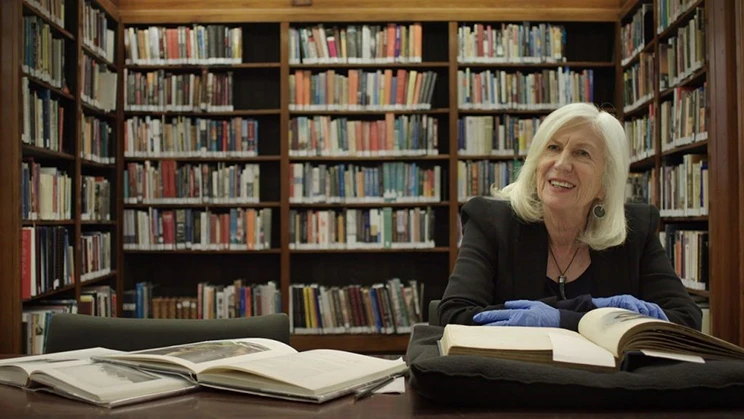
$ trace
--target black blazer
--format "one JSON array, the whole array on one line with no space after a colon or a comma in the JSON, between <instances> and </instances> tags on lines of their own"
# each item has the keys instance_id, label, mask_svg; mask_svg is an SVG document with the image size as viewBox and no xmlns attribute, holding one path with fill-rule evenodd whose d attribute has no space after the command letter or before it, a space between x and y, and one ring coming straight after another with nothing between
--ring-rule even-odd
<instances>
[{"instance_id":1,"label":"black blazer","mask_svg":"<svg viewBox=\"0 0 744 419\"><path fill-rule=\"evenodd\" d=\"M507 201L476 196L462 207L463 238L454 268L438 309L440 324L472 324L472 317L479 312L502 308L505 301L521 299L550 301L545 292L548 250L548 234L544 223L526 223L518 218ZM659 213L655 207L643 204L625 204L628 233L624 244L600 251L590 250L592 275L591 297L605 297L629 293L639 299L658 304L664 311L670 321L701 330L702 312L689 295L673 268L661 245L657 232ZM594 308L593 304L582 311Z\"/></svg>"}]
</instances>

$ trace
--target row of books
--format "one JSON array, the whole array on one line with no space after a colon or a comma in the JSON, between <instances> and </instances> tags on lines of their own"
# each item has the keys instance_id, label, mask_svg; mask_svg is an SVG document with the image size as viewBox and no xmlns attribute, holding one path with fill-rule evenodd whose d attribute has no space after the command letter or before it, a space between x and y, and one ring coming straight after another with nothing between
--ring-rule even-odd
<instances>
[{"instance_id":1,"label":"row of books","mask_svg":"<svg viewBox=\"0 0 744 419\"><path fill-rule=\"evenodd\" d=\"M566 37L566 29L564 25L545 23L532 24L528 23L511 23L489 24L476 23L471 25L459 25L458 30L458 63L526 63L559 62L565 61Z\"/></svg>"},{"instance_id":2,"label":"row of books","mask_svg":"<svg viewBox=\"0 0 744 419\"><path fill-rule=\"evenodd\" d=\"M123 186L123 199L125 203L206 203L257 203L260 199L260 164L230 164L224 162L212 163L181 163L174 160L160 160L154 163L148 160L143 163L129 162L124 173Z\"/></svg>"},{"instance_id":3,"label":"row of books","mask_svg":"<svg viewBox=\"0 0 744 419\"><path fill-rule=\"evenodd\" d=\"M666 224L664 230L659 233L661 242L677 274L687 288L698 290L707 290L709 282L709 234L707 230L689 230L679 224Z\"/></svg>"},{"instance_id":4,"label":"row of books","mask_svg":"<svg viewBox=\"0 0 744 419\"><path fill-rule=\"evenodd\" d=\"M416 203L427 202L440 202L443 194L442 185L442 166L422 167L417 163L387 162L370 166L355 164L330 164L290 163L290 178L289 199L291 203L308 203L393 202Z\"/></svg>"},{"instance_id":5,"label":"row of books","mask_svg":"<svg viewBox=\"0 0 744 419\"><path fill-rule=\"evenodd\" d=\"M517 175L523 164L521 160L501 162L493 162L481 160L479 161L458 161L458 176L457 180L458 190L458 202L465 202L470 198L474 196L486 196L491 194L493 188L501 189L515 180Z\"/></svg>"},{"instance_id":6,"label":"row of books","mask_svg":"<svg viewBox=\"0 0 744 419\"><path fill-rule=\"evenodd\" d=\"M707 53L706 48L704 7L697 7L690 21L685 25L678 27L676 36L671 37L664 42L659 42L659 90L661 91L675 86L705 66Z\"/></svg>"},{"instance_id":7,"label":"row of books","mask_svg":"<svg viewBox=\"0 0 744 419\"><path fill-rule=\"evenodd\" d=\"M22 89L22 104L23 126L21 139L23 143L50 150L60 152L64 151L65 109L63 102L52 96L49 89L35 87L29 77L22 77L21 81Z\"/></svg>"},{"instance_id":8,"label":"row of books","mask_svg":"<svg viewBox=\"0 0 744 419\"><path fill-rule=\"evenodd\" d=\"M21 331L23 339L23 349L25 354L33 355L46 353L46 338L48 331L47 326L50 322L51 317L59 313L78 313L78 302L74 299L57 299L53 300L48 300L30 305L24 305L22 316L21 315L22 323Z\"/></svg>"},{"instance_id":9,"label":"row of books","mask_svg":"<svg viewBox=\"0 0 744 419\"><path fill-rule=\"evenodd\" d=\"M297 70L289 76L289 110L423 110L431 108L438 72L401 69L383 69L372 71L366 71L359 69L317 71L309 70Z\"/></svg>"},{"instance_id":10,"label":"row of books","mask_svg":"<svg viewBox=\"0 0 744 419\"><path fill-rule=\"evenodd\" d=\"M35 15L23 16L23 41L21 65L23 72L60 89L67 89L67 79L65 71L65 39L59 37L41 17Z\"/></svg>"},{"instance_id":11,"label":"row of books","mask_svg":"<svg viewBox=\"0 0 744 419\"><path fill-rule=\"evenodd\" d=\"M368 285L327 286L314 283L302 284L289 284L289 307L291 332L297 334L397 334L410 333L413 325L423 321L423 292L424 284L412 279L405 282L399 278L391 278L386 281Z\"/></svg>"},{"instance_id":12,"label":"row of books","mask_svg":"<svg viewBox=\"0 0 744 419\"><path fill-rule=\"evenodd\" d=\"M202 68L199 74L189 73L172 73L160 70L146 72L133 70L127 68L123 70L124 77L124 111L162 112L224 112L233 111L234 90L233 72L210 72Z\"/></svg>"},{"instance_id":13,"label":"row of books","mask_svg":"<svg viewBox=\"0 0 744 419\"><path fill-rule=\"evenodd\" d=\"M660 133L660 139L662 151L670 150L676 147L706 140L708 137L706 120L707 98L707 81L697 88L681 87L674 88L672 100L663 101L660 105L659 113Z\"/></svg>"},{"instance_id":14,"label":"row of books","mask_svg":"<svg viewBox=\"0 0 744 419\"><path fill-rule=\"evenodd\" d=\"M96 286L89 286L81 288L81 294L77 309L77 313L100 317L116 317L117 313L117 294L115 289L107 285L100 285Z\"/></svg>"},{"instance_id":15,"label":"row of books","mask_svg":"<svg viewBox=\"0 0 744 419\"><path fill-rule=\"evenodd\" d=\"M459 109L512 110L553 110L565 104L576 102L594 102L594 70L588 69L577 72L565 67L532 72L493 70L474 71L469 68L457 71L457 101Z\"/></svg>"},{"instance_id":16,"label":"row of books","mask_svg":"<svg viewBox=\"0 0 744 419\"><path fill-rule=\"evenodd\" d=\"M195 319L213 319L251 317L282 312L281 291L275 281L269 281L265 284L261 284L241 278L237 278L232 283L220 284L205 282L199 282L196 287L196 297L186 296L167 295L169 291L158 290L156 285L150 282L139 282L135 284L135 288L124 292L123 309L123 317L134 318Z\"/></svg>"},{"instance_id":17,"label":"row of books","mask_svg":"<svg viewBox=\"0 0 744 419\"><path fill-rule=\"evenodd\" d=\"M112 64L115 60L115 31L109 28L108 19L105 11L96 6L95 7L91 1L85 0L83 4L82 17L82 44L92 51L99 58Z\"/></svg>"},{"instance_id":18,"label":"row of books","mask_svg":"<svg viewBox=\"0 0 744 419\"><path fill-rule=\"evenodd\" d=\"M81 190L80 195L80 219L88 221L95 220L112 220L112 207L114 203L111 198L111 184L109 180L102 176L90 176L82 175L80 181Z\"/></svg>"},{"instance_id":19,"label":"row of books","mask_svg":"<svg viewBox=\"0 0 744 419\"><path fill-rule=\"evenodd\" d=\"M294 26L289 29L289 64L371 63L408 63L421 62L422 56L422 42L423 32L421 23L401 24L390 23L386 25L372 24L362 24L334 25L327 27L323 24L300 27Z\"/></svg>"},{"instance_id":20,"label":"row of books","mask_svg":"<svg viewBox=\"0 0 744 419\"><path fill-rule=\"evenodd\" d=\"M657 29L657 33L660 34L666 29L675 23L675 22L680 16L686 12L695 4L697 0L657 0L656 3Z\"/></svg>"},{"instance_id":21,"label":"row of books","mask_svg":"<svg viewBox=\"0 0 744 419\"><path fill-rule=\"evenodd\" d=\"M21 214L23 220L69 220L72 216L72 202L73 192L72 179L66 171L55 167L45 167L31 159L21 162Z\"/></svg>"},{"instance_id":22,"label":"row of books","mask_svg":"<svg viewBox=\"0 0 744 419\"><path fill-rule=\"evenodd\" d=\"M192 209L160 210L152 207L144 210L125 209L123 215L123 249L128 250L178 250L182 249L200 251L227 250L263 250L271 248L272 238L272 210L268 208L259 209L253 208L228 208L226 213L214 213L209 210Z\"/></svg>"},{"instance_id":23,"label":"row of books","mask_svg":"<svg viewBox=\"0 0 744 419\"><path fill-rule=\"evenodd\" d=\"M385 208L322 210L290 210L289 219L289 248L301 250L308 249L423 249L435 247L434 233L435 229L435 214L431 207L402 209L383 207Z\"/></svg>"},{"instance_id":24,"label":"row of books","mask_svg":"<svg viewBox=\"0 0 744 419\"><path fill-rule=\"evenodd\" d=\"M663 164L660 170L660 198L659 209L662 216L682 217L687 216L700 216L708 214L710 198L707 154L684 154L680 164Z\"/></svg>"},{"instance_id":25,"label":"row of books","mask_svg":"<svg viewBox=\"0 0 744 419\"><path fill-rule=\"evenodd\" d=\"M466 116L458 119L458 155L463 157L470 156L525 156L528 150L544 116L527 118L522 118L510 115L492 115L488 116Z\"/></svg>"},{"instance_id":26,"label":"row of books","mask_svg":"<svg viewBox=\"0 0 744 419\"><path fill-rule=\"evenodd\" d=\"M293 157L314 156L346 156L350 155L373 156L414 156L438 154L439 138L439 119L428 115L417 114L396 116L392 113L385 113L384 119L370 120L351 120L345 117L335 118L328 116L299 116L290 119L288 136L289 144L289 155Z\"/></svg>"},{"instance_id":27,"label":"row of books","mask_svg":"<svg viewBox=\"0 0 744 419\"><path fill-rule=\"evenodd\" d=\"M87 54L83 54L81 69L81 78L82 82L81 91L81 97L84 103L105 112L111 112L115 110L117 106L117 73L109 70L108 65L99 62Z\"/></svg>"},{"instance_id":28,"label":"row of books","mask_svg":"<svg viewBox=\"0 0 744 419\"><path fill-rule=\"evenodd\" d=\"M99 119L98 117L81 114L81 130L80 157L87 160L104 164L111 164L115 163L116 146L114 140L115 136L112 124L105 120Z\"/></svg>"},{"instance_id":29,"label":"row of books","mask_svg":"<svg viewBox=\"0 0 744 419\"><path fill-rule=\"evenodd\" d=\"M86 286L81 288L81 293L79 301L72 299L51 299L36 301L31 304L24 305L22 316L22 331L25 353L30 355L47 353L46 348L46 339L50 320L53 315L60 313L82 314L96 316L116 317L117 297L116 290L108 286Z\"/></svg>"},{"instance_id":30,"label":"row of books","mask_svg":"<svg viewBox=\"0 0 744 419\"><path fill-rule=\"evenodd\" d=\"M655 145L654 141L655 135L655 114L653 105L649 105L649 113L645 113L638 117L624 120L623 123L625 132L630 148L630 157L632 163L652 156L655 152Z\"/></svg>"},{"instance_id":31,"label":"row of books","mask_svg":"<svg viewBox=\"0 0 744 419\"><path fill-rule=\"evenodd\" d=\"M71 232L63 226L23 226L21 230L21 297L25 300L45 293L52 290L72 284L75 276L74 246Z\"/></svg>"},{"instance_id":32,"label":"row of books","mask_svg":"<svg viewBox=\"0 0 744 419\"><path fill-rule=\"evenodd\" d=\"M623 99L625 104L634 104L642 102L646 98L652 96L654 91L654 72L655 65L654 58L654 54L645 52L640 54L640 59L623 71Z\"/></svg>"},{"instance_id":33,"label":"row of books","mask_svg":"<svg viewBox=\"0 0 744 419\"><path fill-rule=\"evenodd\" d=\"M65 28L65 16L66 18L65 0L24 0L25 3L32 7L42 15L63 28Z\"/></svg>"},{"instance_id":34,"label":"row of books","mask_svg":"<svg viewBox=\"0 0 744 419\"><path fill-rule=\"evenodd\" d=\"M259 149L259 121L253 118L238 117L226 119L216 119L182 116L177 117L137 116L126 119L124 123L124 156L144 158L181 157L256 157Z\"/></svg>"},{"instance_id":35,"label":"row of books","mask_svg":"<svg viewBox=\"0 0 744 419\"><path fill-rule=\"evenodd\" d=\"M114 246L113 237L111 232L94 231L83 231L81 234L81 247L82 263L80 268L81 278L82 282L104 275L108 274L113 270L112 257L112 252L115 248Z\"/></svg>"},{"instance_id":36,"label":"row of books","mask_svg":"<svg viewBox=\"0 0 744 419\"><path fill-rule=\"evenodd\" d=\"M630 21L621 26L620 40L621 56L621 65L625 66L640 53L653 36L653 3L643 3L633 14Z\"/></svg>"},{"instance_id":37,"label":"row of books","mask_svg":"<svg viewBox=\"0 0 744 419\"><path fill-rule=\"evenodd\" d=\"M161 26L150 26L146 28L127 27L123 35L125 51L125 64L130 65L199 65L222 64L237 64L243 61L243 35L241 27L230 27L220 24L204 25L194 24L190 26L180 26L173 28L168 28Z\"/></svg>"},{"instance_id":38,"label":"row of books","mask_svg":"<svg viewBox=\"0 0 744 419\"><path fill-rule=\"evenodd\" d=\"M623 110L625 114L630 114L643 107L650 106L654 96L653 92L650 92L645 95L639 97L633 102L627 103L623 106Z\"/></svg>"}]
</instances>

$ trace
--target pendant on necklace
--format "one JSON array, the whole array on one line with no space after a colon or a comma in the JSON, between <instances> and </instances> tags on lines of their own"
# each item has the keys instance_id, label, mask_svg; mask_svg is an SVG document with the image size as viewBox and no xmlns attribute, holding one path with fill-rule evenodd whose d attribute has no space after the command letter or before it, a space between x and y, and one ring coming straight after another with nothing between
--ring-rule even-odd
<instances>
[{"instance_id":1,"label":"pendant on necklace","mask_svg":"<svg viewBox=\"0 0 744 419\"><path fill-rule=\"evenodd\" d=\"M559 279L559 288L562 300L566 300L565 289L566 280L566 276L564 275L560 275L558 279Z\"/></svg>"}]
</instances>

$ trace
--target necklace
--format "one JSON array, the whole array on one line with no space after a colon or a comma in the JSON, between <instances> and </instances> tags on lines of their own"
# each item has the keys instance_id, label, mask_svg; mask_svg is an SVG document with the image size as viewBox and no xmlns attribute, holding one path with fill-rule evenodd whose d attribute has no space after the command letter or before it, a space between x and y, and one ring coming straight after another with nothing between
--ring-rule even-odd
<instances>
[{"instance_id":1,"label":"necklace","mask_svg":"<svg viewBox=\"0 0 744 419\"><path fill-rule=\"evenodd\" d=\"M555 264L560 273L559 280L559 287L562 299L566 300L565 292L565 288L566 278L565 274L568 270L573 262L578 253L580 246L578 246L571 260L565 270L561 270L561 269L552 251L552 246L549 245L549 252L554 261Z\"/></svg>"}]
</instances>

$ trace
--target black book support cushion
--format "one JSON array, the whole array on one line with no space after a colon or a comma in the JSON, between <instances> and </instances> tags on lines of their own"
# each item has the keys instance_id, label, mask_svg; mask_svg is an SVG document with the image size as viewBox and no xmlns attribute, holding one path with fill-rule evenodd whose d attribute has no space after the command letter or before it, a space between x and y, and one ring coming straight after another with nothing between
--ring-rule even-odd
<instances>
[{"instance_id":1,"label":"black book support cushion","mask_svg":"<svg viewBox=\"0 0 744 419\"><path fill-rule=\"evenodd\" d=\"M509 408L578 408L627 409L650 408L715 408L744 406L744 361L709 361L704 364L686 362L668 361L638 366L631 371L621 371L614 373L588 371L574 368L473 356L440 356L437 344L443 333L442 326L415 325L405 356L410 368L410 382L413 389L427 399L452 405Z\"/></svg>"}]
</instances>

